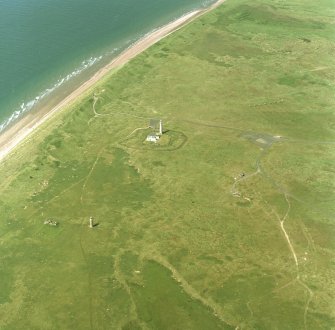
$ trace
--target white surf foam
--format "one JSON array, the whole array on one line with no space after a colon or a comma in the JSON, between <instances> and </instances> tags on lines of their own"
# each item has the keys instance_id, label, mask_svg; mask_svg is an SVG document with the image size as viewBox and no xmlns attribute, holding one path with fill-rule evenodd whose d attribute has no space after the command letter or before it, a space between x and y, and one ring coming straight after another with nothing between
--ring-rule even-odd
<instances>
[{"instance_id":1,"label":"white surf foam","mask_svg":"<svg viewBox=\"0 0 335 330\"><path fill-rule=\"evenodd\" d=\"M104 56L100 56L98 57L91 57L88 59L83 61L79 67L64 77L60 78L53 86L48 88L43 91L38 95L32 99L28 101L22 102L18 109L14 111L10 117L3 121L0 125L0 132L4 130L8 126L22 115L33 108L34 106L44 98L49 95L65 83L69 81L73 78L79 75L84 71L91 67L100 61Z\"/></svg>"}]
</instances>

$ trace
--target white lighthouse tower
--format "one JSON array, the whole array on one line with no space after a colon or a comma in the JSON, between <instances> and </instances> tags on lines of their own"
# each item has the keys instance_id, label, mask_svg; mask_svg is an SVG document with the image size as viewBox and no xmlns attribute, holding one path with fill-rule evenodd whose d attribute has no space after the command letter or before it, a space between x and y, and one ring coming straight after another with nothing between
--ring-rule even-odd
<instances>
[{"instance_id":1,"label":"white lighthouse tower","mask_svg":"<svg viewBox=\"0 0 335 330\"><path fill-rule=\"evenodd\" d=\"M159 130L158 134L160 137L163 133L162 119L161 121L160 119L159 124Z\"/></svg>"}]
</instances>

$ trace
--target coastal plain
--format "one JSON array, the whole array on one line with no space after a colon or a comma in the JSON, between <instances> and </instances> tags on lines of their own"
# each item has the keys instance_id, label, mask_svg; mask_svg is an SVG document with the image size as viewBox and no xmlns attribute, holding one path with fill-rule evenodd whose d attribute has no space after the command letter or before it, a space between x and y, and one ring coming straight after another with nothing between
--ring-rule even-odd
<instances>
[{"instance_id":1,"label":"coastal plain","mask_svg":"<svg viewBox=\"0 0 335 330\"><path fill-rule=\"evenodd\" d=\"M334 4L331 0L313 1L228 0L222 5L160 41L122 67L114 70L73 104L42 125L0 163L0 243L0 329L331 329L335 327L334 302L335 285L334 162L335 133L334 128ZM152 131L148 126L151 118L162 119L165 132L157 144L144 141ZM91 215L96 223L94 229L88 226ZM57 226L44 225L47 219L57 222Z\"/></svg>"}]
</instances>

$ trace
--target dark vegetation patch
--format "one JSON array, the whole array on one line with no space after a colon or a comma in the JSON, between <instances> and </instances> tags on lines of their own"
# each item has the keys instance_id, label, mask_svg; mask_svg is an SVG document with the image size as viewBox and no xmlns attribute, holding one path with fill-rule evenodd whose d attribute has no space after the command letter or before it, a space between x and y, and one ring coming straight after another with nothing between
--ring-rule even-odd
<instances>
[{"instance_id":1,"label":"dark vegetation patch","mask_svg":"<svg viewBox=\"0 0 335 330\"><path fill-rule=\"evenodd\" d=\"M184 328L201 329L208 327L211 329L230 329L231 327L223 323L214 316L212 311L195 299L192 299L180 286L176 280L172 278L171 273L166 269L160 265L154 262L147 262L144 267L142 274L144 282L144 286L133 286L132 289L137 307L143 321L151 328L176 328L180 327Z\"/></svg>"}]
</instances>

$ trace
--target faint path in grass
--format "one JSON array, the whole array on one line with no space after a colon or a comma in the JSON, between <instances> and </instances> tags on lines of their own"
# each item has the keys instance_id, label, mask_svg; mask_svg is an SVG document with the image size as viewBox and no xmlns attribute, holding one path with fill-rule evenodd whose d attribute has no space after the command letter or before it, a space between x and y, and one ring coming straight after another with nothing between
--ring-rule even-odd
<instances>
[{"instance_id":1,"label":"faint path in grass","mask_svg":"<svg viewBox=\"0 0 335 330\"><path fill-rule=\"evenodd\" d=\"M93 324L92 305L92 278L89 264L87 256L85 250L83 246L83 226L85 219L82 223L82 227L80 233L80 237L79 241L80 243L80 247L84 261L86 265L88 273L88 285L89 303L89 310L90 324L90 328L93 329Z\"/></svg>"},{"instance_id":2,"label":"faint path in grass","mask_svg":"<svg viewBox=\"0 0 335 330\"><path fill-rule=\"evenodd\" d=\"M132 294L131 289L128 284L122 273L122 271L120 265L121 259L123 254L128 251L121 249L120 249L118 253L115 255L114 262L114 276L115 278L124 289L127 293L131 302L131 308L129 312L130 316L129 314L126 321L133 320L137 320L141 323L142 327L142 328L146 326L140 322L140 318L138 316L137 308Z\"/></svg>"},{"instance_id":3,"label":"faint path in grass","mask_svg":"<svg viewBox=\"0 0 335 330\"><path fill-rule=\"evenodd\" d=\"M234 325L230 322L225 319L224 315L224 311L222 307L218 305L210 298L205 298L186 281L182 276L165 258L160 255L155 254L155 255L146 256L148 260L152 260L158 263L171 271L173 277L182 287L187 294L194 299L199 301L205 306L211 309L214 315L223 323L229 326L239 328Z\"/></svg>"},{"instance_id":4,"label":"faint path in grass","mask_svg":"<svg viewBox=\"0 0 335 330\"><path fill-rule=\"evenodd\" d=\"M305 305L304 310L304 328L307 329L307 316L310 303L314 295L313 291L301 280L301 275L299 265L300 267L299 261L292 242L290 237L285 228L285 223L289 216L289 213L291 209L291 204L287 195L284 193L285 200L287 204L287 209L284 215L281 218L271 205L268 206L272 209L272 212L276 217L280 225L281 230L289 247L291 253L293 258L296 270L296 277L287 283L280 287L271 291L273 292L277 292L286 288L293 284L297 283L304 288L308 295ZM248 302L248 307L251 311L250 303L252 302ZM269 293L260 298L263 298L271 294ZM271 213L269 216L271 219Z\"/></svg>"},{"instance_id":5,"label":"faint path in grass","mask_svg":"<svg viewBox=\"0 0 335 330\"><path fill-rule=\"evenodd\" d=\"M166 146L162 146L158 148L152 148L149 144L148 146L144 145L142 146L144 147L126 145L125 143L128 138L128 137L122 139L117 142L118 147L124 149L138 150L156 152L172 152L180 149L187 143L188 139L188 138L183 132L170 130L170 132L178 133L182 137L182 141L177 145L173 147L172 145L172 147L168 145ZM134 132L130 133L133 134L133 133Z\"/></svg>"},{"instance_id":6,"label":"faint path in grass","mask_svg":"<svg viewBox=\"0 0 335 330\"><path fill-rule=\"evenodd\" d=\"M307 330L307 318L309 306L314 294L312 290L301 280L299 265L299 261L291 239L285 227L285 223L289 215L291 208L291 204L288 197L290 197L300 202L303 202L290 194L287 190L274 180L272 176L263 169L261 162L269 150L275 142L304 142L309 143L308 141L302 141L292 140L280 137L279 141L275 136L273 141L269 135L270 140L265 142L256 160L256 171L247 175L244 175L238 179L236 179L231 189L231 193L235 196L241 197L241 194L238 192L236 187L239 183L259 174L271 184L284 197L287 204L287 209L283 217L280 217L273 207L271 207L279 222L280 228L287 243L296 267L296 277L291 281L280 288L276 289L277 291L285 288L292 284L297 283L304 288L308 295L308 297L304 309L304 326ZM186 122L193 124L216 128L226 129L244 133L245 131L241 129L232 127L209 123L197 122L189 120L183 120ZM318 144L331 144L335 142L319 141L313 141L310 143ZM247 302L247 308L253 316L253 312L251 306L251 301ZM249 132L245 137L252 141L252 134ZM262 136L262 134L255 133L255 140L258 136L256 135ZM265 134L263 138L267 138Z\"/></svg>"},{"instance_id":7,"label":"faint path in grass","mask_svg":"<svg viewBox=\"0 0 335 330\"><path fill-rule=\"evenodd\" d=\"M309 305L312 299L314 294L313 292L301 279L299 267L299 262L293 246L285 228L284 225L285 222L288 217L291 207L290 201L289 200L286 194L284 194L288 207L286 213L282 219L278 218L279 222L280 220L280 225L288 244L295 262L295 263L297 270L297 274L296 281L307 291L309 296L306 302L304 312L304 326L306 330L307 328L307 315L309 307Z\"/></svg>"},{"instance_id":8,"label":"faint path in grass","mask_svg":"<svg viewBox=\"0 0 335 330\"><path fill-rule=\"evenodd\" d=\"M242 182L247 180L256 175L260 175L272 184L280 194L282 194L286 201L287 205L287 209L283 217L280 217L277 212L273 209L279 222L280 228L287 243L296 267L297 274L296 278L276 290L280 290L294 283L299 283L307 292L309 296L306 302L304 312L304 325L307 330L307 316L310 303L313 297L313 292L300 278L299 262L291 239L285 227L285 222L288 218L291 208L290 197L302 203L299 199L289 193L286 189L276 182L270 174L265 171L261 164L262 160L265 156L272 145L276 140L266 141L259 155L256 160L256 171L236 179L231 189L231 193L235 195L239 194L237 190L237 185ZM188 294L213 310L215 315L220 318L220 320L228 324L224 319L222 309L209 299L204 298L190 286L172 266L165 260L161 257L156 257L156 261L172 271L173 276L183 287ZM215 128L231 130L241 133L247 133L243 129L222 125L211 123L200 122L187 119L178 120L192 124ZM100 114L96 111L95 106L98 99L95 95L94 97L93 108L94 117L90 119L90 121L95 118L100 116L121 115L129 115L131 114L119 113ZM314 142L293 140L285 138L281 138L280 142L308 143L319 144L329 144L335 142L319 141L312 141ZM86 185L93 170L100 156L98 156L89 173L84 183L82 191L84 192ZM120 143L130 137L137 131L147 129L148 127L137 128L131 132L128 136L120 141ZM126 284L122 284L130 295L130 288ZM247 305L249 311L253 314L250 304L252 302L248 302ZM80 199L83 204L83 192ZM134 116L143 119L148 119L150 118ZM255 133L255 140L257 136L257 133ZM250 138L250 131L248 134Z\"/></svg>"},{"instance_id":9,"label":"faint path in grass","mask_svg":"<svg viewBox=\"0 0 335 330\"><path fill-rule=\"evenodd\" d=\"M98 117L102 116L106 116L103 114L101 114L97 113L96 109L95 108L96 103L99 99L94 93L94 102L93 100L92 108L94 115L93 117L89 119L88 123L88 127L90 125L91 121L92 121Z\"/></svg>"},{"instance_id":10,"label":"faint path in grass","mask_svg":"<svg viewBox=\"0 0 335 330\"><path fill-rule=\"evenodd\" d=\"M316 250L315 243L313 239L309 233L307 229L302 221L299 222L301 229L301 230L308 244L308 250L313 251L311 252L316 252Z\"/></svg>"},{"instance_id":11,"label":"faint path in grass","mask_svg":"<svg viewBox=\"0 0 335 330\"><path fill-rule=\"evenodd\" d=\"M150 128L150 126L146 126L148 127L138 128L134 129L129 135L124 138L125 141L127 139L134 134L136 132L140 130L145 130ZM119 142L121 142L120 140Z\"/></svg>"},{"instance_id":12,"label":"faint path in grass","mask_svg":"<svg viewBox=\"0 0 335 330\"><path fill-rule=\"evenodd\" d=\"M301 144L318 145L322 145L335 144L335 141L314 141L302 140L298 140L286 138L285 140L284 138L282 142L294 143Z\"/></svg>"},{"instance_id":13,"label":"faint path in grass","mask_svg":"<svg viewBox=\"0 0 335 330\"><path fill-rule=\"evenodd\" d=\"M307 323L307 317L310 303L313 298L314 294L314 293L304 282L300 280L300 278L299 277L298 282L299 282L301 286L303 286L308 293L309 296L306 302L304 310L304 324L305 330L309 329L308 328Z\"/></svg>"},{"instance_id":14,"label":"faint path in grass","mask_svg":"<svg viewBox=\"0 0 335 330\"><path fill-rule=\"evenodd\" d=\"M314 293L301 279L299 265L299 261L296 253L291 239L285 227L285 223L288 217L289 217L289 213L291 209L291 204L288 196L299 201L298 199L291 195L267 173L266 174L261 165L261 161L265 154L264 150L258 158L257 162L257 166L260 170L264 178L268 179L269 182L276 188L279 193L283 195L287 204L287 209L283 217L280 217L276 211L272 208L274 213L279 221L280 227L283 234L291 252L295 265L297 274L296 278L291 281L281 288L282 289L296 282L300 284L307 292L309 296L306 302L304 310L304 326L307 330L307 315L310 303L313 297Z\"/></svg>"},{"instance_id":15,"label":"faint path in grass","mask_svg":"<svg viewBox=\"0 0 335 330\"><path fill-rule=\"evenodd\" d=\"M281 229L285 237L292 254L296 266L298 271L298 269L299 265L297 256L295 252L294 248L292 244L289 236L285 228L284 224L287 219L288 216L291 208L291 205L289 200L286 194L284 194L284 196L288 206L287 210L284 216L281 219L279 216L276 211L276 213L277 217L280 224Z\"/></svg>"},{"instance_id":16,"label":"faint path in grass","mask_svg":"<svg viewBox=\"0 0 335 330\"><path fill-rule=\"evenodd\" d=\"M263 207L263 211L271 221L274 215L279 223L279 225L281 230L289 247L296 270L296 276L288 282L281 286L272 290L264 295L258 298L258 300L263 299L268 296L275 292L278 292L287 288L292 285L297 284L303 287L305 291L308 295L304 308L304 312L303 316L304 322L304 328L308 330L307 322L307 318L309 306L312 299L314 295L313 291L309 288L307 284L302 281L301 276L299 260L296 253L293 245L291 241L290 237L285 228L285 221L288 219L291 208L290 202L287 196L285 198L287 205L287 209L281 218L271 204L266 203L261 193L259 192L259 196L261 200L263 200L265 204L267 204L271 211L270 213L266 212L266 208ZM246 305L253 318L253 311L251 305L253 301L248 301Z\"/></svg>"},{"instance_id":17,"label":"faint path in grass","mask_svg":"<svg viewBox=\"0 0 335 330\"><path fill-rule=\"evenodd\" d=\"M239 183L248 179L252 177L261 173L260 169L258 167L257 170L254 172L243 176L238 179L236 179L231 189L231 194L234 195L238 195L239 193L236 187Z\"/></svg>"},{"instance_id":18,"label":"faint path in grass","mask_svg":"<svg viewBox=\"0 0 335 330\"><path fill-rule=\"evenodd\" d=\"M94 169L96 166L103 151L103 147L98 154L88 174L85 179L84 183L82 187L82 191L80 199L82 206L83 204L83 198L84 194L88 181L94 170Z\"/></svg>"},{"instance_id":19,"label":"faint path in grass","mask_svg":"<svg viewBox=\"0 0 335 330\"><path fill-rule=\"evenodd\" d=\"M119 112L101 113L97 112L96 107L96 103L99 99L99 97L98 96L94 94L94 99L93 103L92 108L94 115L93 117L89 119L88 124L89 126L91 122L91 121L99 117L112 116L119 115L124 116L128 116L140 119L144 119L149 120L153 117L148 117L140 116L128 113L123 112ZM129 102L124 101L122 102L131 105L133 108L134 106L133 104ZM105 107L113 103L111 102L107 104L106 103Z\"/></svg>"},{"instance_id":20,"label":"faint path in grass","mask_svg":"<svg viewBox=\"0 0 335 330\"><path fill-rule=\"evenodd\" d=\"M74 183L60 192L59 194L50 199L47 203L48 204L52 202L56 199L62 197L62 195L63 195L70 190L85 180L85 178L80 179L78 182L76 182Z\"/></svg>"},{"instance_id":21,"label":"faint path in grass","mask_svg":"<svg viewBox=\"0 0 335 330\"><path fill-rule=\"evenodd\" d=\"M93 319L92 292L92 276L89 263L88 260L83 244L84 224L87 222L88 218L86 220L85 216L82 221L79 240L82 254L84 261L85 261L88 272L88 280L89 302L89 308L90 324L90 328L93 329ZM80 202L83 207L84 205L84 195L86 188L88 182L98 162L103 151L103 147L98 154L93 164L90 169L89 173L86 177L82 187L82 192L80 198Z\"/></svg>"},{"instance_id":22,"label":"faint path in grass","mask_svg":"<svg viewBox=\"0 0 335 330\"><path fill-rule=\"evenodd\" d=\"M180 121L196 125L204 126L206 127L219 128L236 131L241 132L245 132L245 129L238 128L229 126L222 125L211 123L207 123L200 121L196 121L188 119L179 119L179 121Z\"/></svg>"},{"instance_id":23,"label":"faint path in grass","mask_svg":"<svg viewBox=\"0 0 335 330\"><path fill-rule=\"evenodd\" d=\"M282 194L287 204L287 209L285 215L281 218L275 211L275 213L280 224L280 227L283 233L288 245L295 263L296 268L297 272L296 282L300 284L307 292L309 296L306 302L304 312L304 326L307 330L307 315L310 303L312 299L314 294L312 290L301 280L298 257L296 253L291 239L288 233L285 228L285 222L289 215L291 209L291 205L289 197L301 202L301 200L292 195L285 189L279 184L275 181L271 175L265 173L264 169L261 166L261 159L264 157L265 153L261 153L258 160L258 167L269 181L276 187L278 192Z\"/></svg>"}]
</instances>

